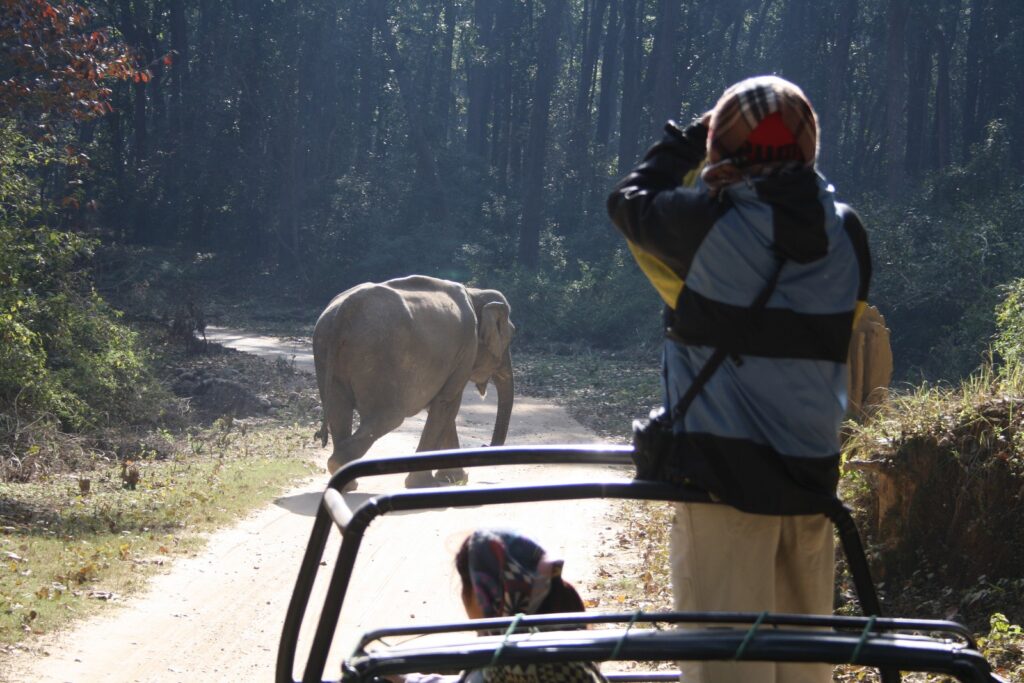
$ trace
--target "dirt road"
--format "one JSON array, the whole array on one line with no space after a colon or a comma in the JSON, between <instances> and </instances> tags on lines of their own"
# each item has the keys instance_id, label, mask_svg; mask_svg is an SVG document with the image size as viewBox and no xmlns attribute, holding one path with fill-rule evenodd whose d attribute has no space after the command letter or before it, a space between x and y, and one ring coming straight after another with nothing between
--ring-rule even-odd
<instances>
[{"instance_id":1,"label":"dirt road","mask_svg":"<svg viewBox=\"0 0 1024 683\"><path fill-rule=\"evenodd\" d=\"M0 680L41 682L142 681L149 683L188 681L272 681L281 623L326 474L286 494L232 528L213 535L201 555L175 561L169 572L154 578L148 591L109 613L58 636L43 638L32 650L0 666ZM606 555L616 532L611 503L602 501L527 504L397 515L376 520L363 542L327 675L331 675L359 632L385 624L440 621L462 617L452 563L455 549L469 530L481 526L515 527L529 532L549 550L565 559L565 576L584 589L595 579L597 557ZM596 443L600 440L555 405L539 400L516 397L508 444ZM548 481L570 476L602 480L626 477L628 473L607 468L494 467L470 471L470 483ZM292 357L299 368L312 369L307 345L215 328L206 333L213 341L258 354ZM488 442L496 408L493 394L482 400L475 391L466 390L458 427L464 447ZM422 413L376 444L367 457L413 452L424 421ZM364 501L368 494L402 488L401 476L365 480L350 500ZM322 574L334 564L330 546ZM310 454L325 463L327 449ZM300 654L309 646L300 641Z\"/></svg>"}]
</instances>

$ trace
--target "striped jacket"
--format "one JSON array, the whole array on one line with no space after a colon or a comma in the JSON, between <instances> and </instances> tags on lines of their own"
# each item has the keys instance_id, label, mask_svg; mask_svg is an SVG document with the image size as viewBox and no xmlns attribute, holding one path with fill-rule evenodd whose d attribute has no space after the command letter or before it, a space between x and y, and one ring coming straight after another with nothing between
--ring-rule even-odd
<instances>
[{"instance_id":1,"label":"striped jacket","mask_svg":"<svg viewBox=\"0 0 1024 683\"><path fill-rule=\"evenodd\" d=\"M643 269L668 304L664 368L667 409L671 410L717 347L730 353L682 417L673 424L676 465L688 479L736 507L751 512L790 514L821 512L834 495L839 472L839 427L846 409L847 374L845 365L853 320L865 304L871 272L866 234L854 210L835 201L832 187L812 169L804 168L726 186L714 197L703 186L683 187L679 181L703 162L707 129L696 123L682 133L672 131L649 151L643 163L617 186L607 201L613 224L626 236ZM750 308L781 260L783 264L777 286L762 312Z\"/></svg>"}]
</instances>

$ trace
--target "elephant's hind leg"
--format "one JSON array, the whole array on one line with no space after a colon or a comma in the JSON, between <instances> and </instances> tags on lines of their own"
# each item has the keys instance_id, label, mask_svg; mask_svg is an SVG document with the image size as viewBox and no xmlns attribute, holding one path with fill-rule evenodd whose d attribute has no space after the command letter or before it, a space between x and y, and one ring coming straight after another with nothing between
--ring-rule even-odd
<instances>
[{"instance_id":1,"label":"elephant's hind leg","mask_svg":"<svg viewBox=\"0 0 1024 683\"><path fill-rule=\"evenodd\" d=\"M360 414L360 424L355 433L340 443L336 443L335 452L330 459L336 463L335 470L348 463L363 456L373 444L378 439L401 426L404 419L400 413L388 412L383 414Z\"/></svg>"},{"instance_id":2,"label":"elephant's hind leg","mask_svg":"<svg viewBox=\"0 0 1024 683\"><path fill-rule=\"evenodd\" d=\"M330 380L324 385L323 408L332 438L332 453L328 460L328 469L331 474L355 457L347 455L350 451L348 444L352 436L352 430L354 405L351 393L346 386L336 380Z\"/></svg>"}]
</instances>

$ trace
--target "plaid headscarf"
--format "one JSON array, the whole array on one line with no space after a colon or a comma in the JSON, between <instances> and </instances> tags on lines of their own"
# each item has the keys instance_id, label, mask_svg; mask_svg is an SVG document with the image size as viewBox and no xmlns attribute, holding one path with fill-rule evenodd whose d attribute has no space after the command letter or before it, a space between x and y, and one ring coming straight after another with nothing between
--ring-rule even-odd
<instances>
[{"instance_id":1,"label":"plaid headscarf","mask_svg":"<svg viewBox=\"0 0 1024 683\"><path fill-rule=\"evenodd\" d=\"M485 617L511 616L519 613L534 614L548 595L552 577L561 575L562 561L548 559L543 549L531 539L511 531L477 530L468 539L468 568L473 591Z\"/></svg>"},{"instance_id":2,"label":"plaid headscarf","mask_svg":"<svg viewBox=\"0 0 1024 683\"><path fill-rule=\"evenodd\" d=\"M719 99L710 117L707 164L701 177L712 190L737 181L743 177L768 173L780 167L797 163L807 166L815 165L818 149L818 126L817 117L808 99L798 86L777 76L761 76L744 80L728 88Z\"/></svg>"}]
</instances>

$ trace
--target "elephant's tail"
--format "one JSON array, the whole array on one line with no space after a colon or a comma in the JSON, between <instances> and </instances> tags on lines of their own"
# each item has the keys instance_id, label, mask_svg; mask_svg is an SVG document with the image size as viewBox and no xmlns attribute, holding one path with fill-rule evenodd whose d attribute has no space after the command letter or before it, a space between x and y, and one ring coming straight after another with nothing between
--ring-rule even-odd
<instances>
[{"instance_id":1,"label":"elephant's tail","mask_svg":"<svg viewBox=\"0 0 1024 683\"><path fill-rule=\"evenodd\" d=\"M329 437L329 427L327 417L327 413L325 405L327 389L326 384L327 378L331 376L331 368L329 367L331 354L318 352L316 334L314 330L314 365L318 386L321 403L322 421L320 430L315 433L314 438L320 438L322 448L327 446Z\"/></svg>"},{"instance_id":2,"label":"elephant's tail","mask_svg":"<svg viewBox=\"0 0 1024 683\"><path fill-rule=\"evenodd\" d=\"M322 422L321 428L315 433L314 438L319 437L321 442L321 447L326 447L328 442L328 438L329 430L327 421L325 413Z\"/></svg>"}]
</instances>

